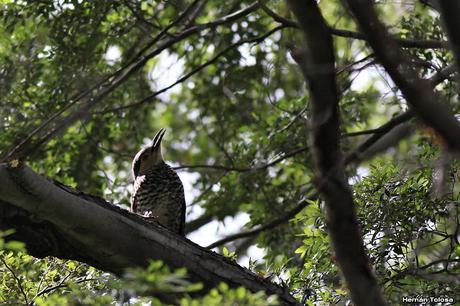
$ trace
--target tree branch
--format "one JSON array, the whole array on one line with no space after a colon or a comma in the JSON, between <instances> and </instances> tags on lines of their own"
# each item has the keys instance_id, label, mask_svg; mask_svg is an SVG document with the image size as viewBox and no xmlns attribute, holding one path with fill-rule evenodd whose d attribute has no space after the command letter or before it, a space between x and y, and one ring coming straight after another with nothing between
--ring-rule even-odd
<instances>
[{"instance_id":1,"label":"tree branch","mask_svg":"<svg viewBox=\"0 0 460 306\"><path fill-rule=\"evenodd\" d=\"M215 217L213 215L205 213L199 217L193 220L187 222L185 226L185 234L188 234L196 230L214 220Z\"/></svg>"},{"instance_id":2,"label":"tree branch","mask_svg":"<svg viewBox=\"0 0 460 306\"><path fill-rule=\"evenodd\" d=\"M228 242L236 240L241 238L250 237L268 229L274 228L283 223L291 219L308 205L307 199L302 199L293 209L285 213L280 217L272 221L260 226L250 230L235 234L227 236L219 240L218 240L207 246L207 248L211 249L222 245Z\"/></svg>"},{"instance_id":3,"label":"tree branch","mask_svg":"<svg viewBox=\"0 0 460 306\"><path fill-rule=\"evenodd\" d=\"M26 293L25 292L21 281L18 277L15 272L7 263L1 256L0 259L0 260L2 263L13 276L21 294L23 296L25 304L28 305L29 305L29 300Z\"/></svg>"},{"instance_id":4,"label":"tree branch","mask_svg":"<svg viewBox=\"0 0 460 306\"><path fill-rule=\"evenodd\" d=\"M127 267L146 266L149 260L161 260L172 267L187 267L191 280L203 282L206 289L214 288L219 282L226 282L232 287L243 286L254 292L262 290L269 294L277 294L283 305L296 305L296 301L282 288L239 266L235 263L188 240L169 231L160 225L148 223L139 216L110 204L101 199L81 193L65 186L53 184L24 166L13 167L2 164L0 168L0 219L1 229L13 228L17 231L9 238L25 242L29 253L35 257L54 256L66 259L72 259L87 263L103 270L120 273Z\"/></svg>"},{"instance_id":5,"label":"tree branch","mask_svg":"<svg viewBox=\"0 0 460 306\"><path fill-rule=\"evenodd\" d=\"M172 168L176 170L187 169L206 169L221 170L231 172L229 171L244 172L249 172L263 170L273 166L277 164L286 159L296 155L300 153L309 151L309 147L308 146L299 148L290 152L286 153L282 156L268 163L261 165L250 167L236 167L221 165L208 165L204 164L186 165L181 165Z\"/></svg>"},{"instance_id":6,"label":"tree branch","mask_svg":"<svg viewBox=\"0 0 460 306\"><path fill-rule=\"evenodd\" d=\"M249 43L258 43L262 41L274 33L284 28L286 26L278 26L269 31L263 35L257 37L241 40L233 44L232 44L216 54L213 58L198 66L194 69L188 73L179 78L178 80L171 84L138 101L130 104L125 105L115 108L105 110L100 113L106 114L105 113L115 112L138 106L149 102L156 97L188 79L194 75L215 62L222 56L226 53L244 44Z\"/></svg>"},{"instance_id":7,"label":"tree branch","mask_svg":"<svg viewBox=\"0 0 460 306\"><path fill-rule=\"evenodd\" d=\"M382 138L395 128L411 119L413 116L413 112L407 111L393 118L378 128L372 130L374 134L365 141L356 149L345 157L344 162L345 165L363 160L365 157L371 155L366 151L370 148L379 143ZM286 222L293 217L305 207L307 206L308 202L300 202L295 208L280 217L251 230L248 230L238 234L230 235L219 240L209 246L219 246L231 241L242 238L256 235L265 230L274 228ZM456 71L455 66L451 64L442 69L429 79L430 82L433 88ZM315 200L319 194L315 194L310 197Z\"/></svg>"},{"instance_id":8,"label":"tree branch","mask_svg":"<svg viewBox=\"0 0 460 306\"><path fill-rule=\"evenodd\" d=\"M386 138L392 137L389 133L399 126L410 120L414 115L413 111L409 110L393 118L383 125L375 129L371 130L373 135L371 136L356 149L345 158L345 164L354 163L363 160L372 155L380 149L375 146L380 147L383 142L383 138L388 137ZM428 80L432 88L434 88L456 71L456 65L450 64L433 75ZM400 133L407 133L407 130L414 129L408 124L400 129ZM364 134L358 132L353 135L357 135ZM384 144L388 147L388 143Z\"/></svg>"},{"instance_id":9,"label":"tree branch","mask_svg":"<svg viewBox=\"0 0 460 306\"><path fill-rule=\"evenodd\" d=\"M287 0L288 4L296 17L303 32L307 47L294 56L300 67L309 86L312 102L311 125L313 146L312 150L317 169L317 178L321 185L320 192L324 200L326 208L326 220L334 251L340 268L355 305L385 305L375 277L369 265L359 228L353 198L346 179L339 144L340 137L338 103L338 95L335 74L335 62L332 37L328 27L319 10L315 0Z\"/></svg>"},{"instance_id":10,"label":"tree branch","mask_svg":"<svg viewBox=\"0 0 460 306\"><path fill-rule=\"evenodd\" d=\"M460 68L460 33L458 29L460 28L460 21L458 17L460 13L460 1L439 1L439 5L442 19L447 33L449 38L449 45L453 52L458 68Z\"/></svg>"},{"instance_id":11,"label":"tree branch","mask_svg":"<svg viewBox=\"0 0 460 306\"><path fill-rule=\"evenodd\" d=\"M411 106L415 114L426 124L435 130L444 140L450 148L460 151L460 124L445 103L432 91L429 81L421 79L416 72L411 66L406 56L400 48L400 46L388 33L385 27L379 20L377 14L369 0L346 0L347 3L366 37L376 56L403 94L406 100Z\"/></svg>"},{"instance_id":12,"label":"tree branch","mask_svg":"<svg viewBox=\"0 0 460 306\"><path fill-rule=\"evenodd\" d=\"M436 49L443 48L447 48L447 42L444 41L430 40L403 39L395 37L394 39L403 47L408 48ZM263 4L261 4L261 8L263 9L265 13L271 17L277 22L286 26L286 27L290 27L299 28L299 26L296 22L286 18L278 14ZM357 39L358 40L366 40L366 36L361 33L342 29L338 29L328 26L329 30L333 35L341 37Z\"/></svg>"},{"instance_id":13,"label":"tree branch","mask_svg":"<svg viewBox=\"0 0 460 306\"><path fill-rule=\"evenodd\" d=\"M355 150L351 153L345 158L344 163L347 164L359 161L364 158L365 152L368 157L372 154L366 151L374 145L379 141L392 130L411 119L413 116L413 112L407 111L400 115L393 118L383 125L378 128L373 130L373 135L371 136L365 141Z\"/></svg>"}]
</instances>

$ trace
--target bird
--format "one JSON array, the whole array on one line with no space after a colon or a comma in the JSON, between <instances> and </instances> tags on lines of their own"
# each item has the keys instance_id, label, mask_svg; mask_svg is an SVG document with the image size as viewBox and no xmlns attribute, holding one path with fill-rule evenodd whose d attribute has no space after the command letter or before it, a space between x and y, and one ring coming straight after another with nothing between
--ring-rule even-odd
<instances>
[{"instance_id":1,"label":"bird","mask_svg":"<svg viewBox=\"0 0 460 306\"><path fill-rule=\"evenodd\" d=\"M157 222L176 234L184 236L184 230L186 206L183 185L178 175L163 159L161 148L161 142L166 131L163 127L156 134L150 143L139 151L135 156L132 163L133 191L131 198L131 211L144 217L150 222L153 221Z\"/></svg>"}]
</instances>

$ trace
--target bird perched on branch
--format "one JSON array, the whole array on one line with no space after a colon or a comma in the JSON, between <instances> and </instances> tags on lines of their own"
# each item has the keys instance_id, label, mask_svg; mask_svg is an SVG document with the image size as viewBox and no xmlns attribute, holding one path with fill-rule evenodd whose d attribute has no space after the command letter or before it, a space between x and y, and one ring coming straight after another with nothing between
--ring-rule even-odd
<instances>
[{"instance_id":1,"label":"bird perched on branch","mask_svg":"<svg viewBox=\"0 0 460 306\"><path fill-rule=\"evenodd\" d=\"M158 222L170 230L180 235L184 235L185 212L186 209L183 186L181 180L173 169L164 162L161 151L161 142L166 130L162 128L157 133L150 143L136 154L132 163L132 173L134 181L134 188L131 200L131 210L147 218Z\"/></svg>"}]
</instances>

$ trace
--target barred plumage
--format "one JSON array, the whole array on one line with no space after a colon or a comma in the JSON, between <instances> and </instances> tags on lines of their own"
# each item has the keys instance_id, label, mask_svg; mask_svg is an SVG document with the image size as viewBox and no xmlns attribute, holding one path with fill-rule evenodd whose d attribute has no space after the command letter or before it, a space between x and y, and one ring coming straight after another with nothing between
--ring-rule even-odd
<instances>
[{"instance_id":1,"label":"barred plumage","mask_svg":"<svg viewBox=\"0 0 460 306\"><path fill-rule=\"evenodd\" d=\"M137 153L133 161L133 165L132 169L134 181L134 188L131 200L131 207L132 211L156 221L172 231L182 235L184 234L185 213L185 202L183 186L181 180L172 168L164 162L161 153L161 140L166 130L161 129L156 135L150 144Z\"/></svg>"}]
</instances>

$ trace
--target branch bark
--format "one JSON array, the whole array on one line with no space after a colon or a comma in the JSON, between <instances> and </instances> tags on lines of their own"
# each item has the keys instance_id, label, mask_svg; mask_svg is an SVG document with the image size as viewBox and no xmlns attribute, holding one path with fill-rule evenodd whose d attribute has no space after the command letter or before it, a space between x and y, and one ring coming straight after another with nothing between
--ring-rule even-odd
<instances>
[{"instance_id":1,"label":"branch bark","mask_svg":"<svg viewBox=\"0 0 460 306\"><path fill-rule=\"evenodd\" d=\"M293 55L300 67L309 86L311 96L312 109L311 113L312 149L317 169L317 177L320 186L319 190L324 200L326 209L326 219L336 259L351 294L352 299L355 305L385 305L376 279L370 268L359 229L353 198L346 179L339 144L340 135L339 126L338 95L335 74L335 60L331 33L314 0L287 0L288 4L298 21L306 43L306 48Z\"/></svg>"},{"instance_id":2,"label":"branch bark","mask_svg":"<svg viewBox=\"0 0 460 306\"><path fill-rule=\"evenodd\" d=\"M458 15L460 12L460 1L439 1L439 5L441 14L445 29L448 35L450 47L452 50L458 67L460 67L460 33L458 30L460 26L460 20L458 19Z\"/></svg>"},{"instance_id":3,"label":"branch bark","mask_svg":"<svg viewBox=\"0 0 460 306\"><path fill-rule=\"evenodd\" d=\"M201 281L206 289L214 288L219 282L225 282L232 287L243 286L254 292L263 290L268 294L278 295L282 305L297 305L296 301L287 291L280 287L227 259L169 231L160 225L148 223L139 216L112 205L99 198L84 194L59 183L52 183L25 166L12 167L5 164L0 164L0 229L13 228L17 231L9 238L25 242L29 253L37 257L54 256L66 259L72 259L87 263L100 269L120 274L128 267L146 266L150 259L161 260L172 267L186 267L192 281Z\"/></svg>"},{"instance_id":4,"label":"branch bark","mask_svg":"<svg viewBox=\"0 0 460 306\"><path fill-rule=\"evenodd\" d=\"M398 42L391 38L384 25L378 18L377 14L369 0L346 0L347 3L362 31L365 35L376 56L390 76L414 111L415 115L421 119L424 123L434 129L445 141L448 146L456 151L460 151L460 124L454 116L444 101L434 93L428 81L420 78L408 61L408 56L402 51Z\"/></svg>"},{"instance_id":5,"label":"branch bark","mask_svg":"<svg viewBox=\"0 0 460 306\"><path fill-rule=\"evenodd\" d=\"M430 40L402 39L394 36L394 38L402 47L409 48L435 49L444 48L448 47L446 41ZM299 26L296 22L286 18L278 14L262 3L261 7L267 15L273 18L273 20L288 27L299 28ZM366 40L366 36L361 33L348 30L341 29L337 29L333 27L329 26L331 34L339 37L350 38L358 40Z\"/></svg>"}]
</instances>

